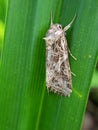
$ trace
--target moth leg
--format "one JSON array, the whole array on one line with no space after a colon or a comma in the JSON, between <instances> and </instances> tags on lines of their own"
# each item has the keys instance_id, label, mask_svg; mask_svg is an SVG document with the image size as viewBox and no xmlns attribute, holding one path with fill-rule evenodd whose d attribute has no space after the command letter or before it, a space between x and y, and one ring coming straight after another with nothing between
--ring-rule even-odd
<instances>
[{"instance_id":1,"label":"moth leg","mask_svg":"<svg viewBox=\"0 0 98 130\"><path fill-rule=\"evenodd\" d=\"M74 21L76 17L76 13L75 15L70 23L66 26L65 26L63 30L66 31L70 28Z\"/></svg>"},{"instance_id":2,"label":"moth leg","mask_svg":"<svg viewBox=\"0 0 98 130\"><path fill-rule=\"evenodd\" d=\"M75 76L77 75L72 72L70 73L74 76Z\"/></svg>"},{"instance_id":3,"label":"moth leg","mask_svg":"<svg viewBox=\"0 0 98 130\"><path fill-rule=\"evenodd\" d=\"M68 47L68 51L71 57L75 60L77 60L77 58L73 56L70 50L69 49Z\"/></svg>"}]
</instances>

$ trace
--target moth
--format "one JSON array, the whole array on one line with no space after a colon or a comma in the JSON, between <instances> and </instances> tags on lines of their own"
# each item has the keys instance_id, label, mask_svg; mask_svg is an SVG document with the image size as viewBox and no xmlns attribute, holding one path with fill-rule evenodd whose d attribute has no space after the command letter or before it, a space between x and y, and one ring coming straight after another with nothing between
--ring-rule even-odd
<instances>
[{"instance_id":1,"label":"moth","mask_svg":"<svg viewBox=\"0 0 98 130\"><path fill-rule=\"evenodd\" d=\"M75 18L75 15L74 17L70 23L62 29L62 26L59 24L53 24L52 20L52 16L51 19L51 24L49 29L46 34L46 36L47 37L43 38L46 42L46 84L48 91L53 91L51 92L57 93L64 96L70 96L70 95L72 92L72 77L70 67L68 55L68 51L72 57L76 60L77 59L73 56L68 48L67 41L65 35L66 35L66 31L70 28Z\"/></svg>"}]
</instances>

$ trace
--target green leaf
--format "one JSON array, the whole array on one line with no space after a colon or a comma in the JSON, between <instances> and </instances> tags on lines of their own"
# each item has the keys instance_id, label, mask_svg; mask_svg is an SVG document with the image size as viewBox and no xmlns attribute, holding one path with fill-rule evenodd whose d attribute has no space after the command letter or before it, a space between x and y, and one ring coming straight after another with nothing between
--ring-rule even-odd
<instances>
[{"instance_id":1,"label":"green leaf","mask_svg":"<svg viewBox=\"0 0 98 130\"><path fill-rule=\"evenodd\" d=\"M94 88L98 87L98 55L97 57L96 68L95 68L91 82L91 87Z\"/></svg>"},{"instance_id":2,"label":"green leaf","mask_svg":"<svg viewBox=\"0 0 98 130\"><path fill-rule=\"evenodd\" d=\"M6 27L4 43L0 72L0 129L3 130L66 130L78 130L81 128L81 124L87 101L87 97L88 97L91 79L97 57L98 47L97 43L98 39L98 28L98 4L97 0L93 1L88 0L84 0L80 1L76 0L73 2L69 0L36 0L38 1L30 0L25 0L23 1L19 0L15 1L13 0L9 0L9 4L6 22ZM48 93L46 89L45 80L45 43L43 39L48 28L50 24L50 13L52 10L53 20L54 23L58 22L65 26L71 21L76 13L77 17L73 24L71 28L67 33L67 37L68 45L72 53L77 59L77 61L75 61L70 57L71 70L76 74L76 77L73 77L73 92L70 98L62 97L52 93Z\"/></svg>"},{"instance_id":3,"label":"green leaf","mask_svg":"<svg viewBox=\"0 0 98 130\"><path fill-rule=\"evenodd\" d=\"M95 69L93 76L91 83L91 86L92 88L95 87L93 88L98 87L98 71L96 70Z\"/></svg>"},{"instance_id":4,"label":"green leaf","mask_svg":"<svg viewBox=\"0 0 98 130\"><path fill-rule=\"evenodd\" d=\"M0 0L0 20L3 22L5 22L6 9L7 8L8 0Z\"/></svg>"}]
</instances>

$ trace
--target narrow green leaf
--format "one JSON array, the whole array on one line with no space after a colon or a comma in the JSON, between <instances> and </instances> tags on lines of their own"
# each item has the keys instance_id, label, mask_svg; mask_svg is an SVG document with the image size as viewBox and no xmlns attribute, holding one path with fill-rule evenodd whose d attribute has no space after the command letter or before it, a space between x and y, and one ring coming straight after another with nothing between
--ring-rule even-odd
<instances>
[{"instance_id":1,"label":"narrow green leaf","mask_svg":"<svg viewBox=\"0 0 98 130\"><path fill-rule=\"evenodd\" d=\"M73 2L69 0L42 0L36 0L38 1L30 0L23 0L25 1L18 0L16 1L10 0L9 3L7 18L6 23L6 27L3 52L2 53L2 58L0 72L0 129L3 130L79 130L81 127L82 118L84 113L88 95L90 83L95 63L97 57L98 45L97 46L98 36L97 38L98 31L97 26L98 28L98 4L97 0L93 1L87 0L81 0L83 1L76 0ZM71 28L67 33L68 45L72 53L77 59L75 62L71 57L70 59L71 69L76 75L76 77L73 77L73 92L70 98L62 97L52 93L48 93L46 89L45 80L45 43L42 38L44 37L46 32L49 27L50 15L51 9L52 11L54 24L56 22L60 23L64 26L68 24L76 13L77 17Z\"/></svg>"},{"instance_id":2,"label":"narrow green leaf","mask_svg":"<svg viewBox=\"0 0 98 130\"><path fill-rule=\"evenodd\" d=\"M96 70L95 69L93 76L91 83L91 86L92 88L95 87L93 88L98 87L98 71Z\"/></svg>"}]
</instances>

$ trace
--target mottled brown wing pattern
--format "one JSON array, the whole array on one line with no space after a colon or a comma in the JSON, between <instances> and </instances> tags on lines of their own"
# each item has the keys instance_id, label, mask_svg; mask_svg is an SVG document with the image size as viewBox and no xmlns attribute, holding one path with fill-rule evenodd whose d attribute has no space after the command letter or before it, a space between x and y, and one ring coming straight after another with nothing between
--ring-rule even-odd
<instances>
[{"instance_id":1,"label":"mottled brown wing pattern","mask_svg":"<svg viewBox=\"0 0 98 130\"><path fill-rule=\"evenodd\" d=\"M70 95L72 91L72 78L70 68L68 56L68 50L67 41L65 35L66 30L68 30L73 22L75 18L75 16L69 25L67 25L63 30L62 27L60 24L53 24L51 21L51 25L50 28L47 33L45 38L44 38L46 42L46 84L48 91L53 91L54 93L58 93L58 94L66 96L70 96Z\"/></svg>"},{"instance_id":2,"label":"mottled brown wing pattern","mask_svg":"<svg viewBox=\"0 0 98 130\"><path fill-rule=\"evenodd\" d=\"M46 62L47 60L46 65L46 81L47 89L54 92L55 93L57 93L61 95L68 96L69 96L72 91L72 84L71 75L69 63L68 56L67 44L66 43L65 37L62 33L62 37L60 38L50 46L47 46L46 53L47 53L46 58L47 56Z\"/></svg>"}]
</instances>

